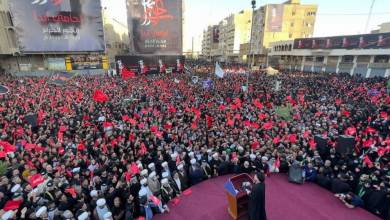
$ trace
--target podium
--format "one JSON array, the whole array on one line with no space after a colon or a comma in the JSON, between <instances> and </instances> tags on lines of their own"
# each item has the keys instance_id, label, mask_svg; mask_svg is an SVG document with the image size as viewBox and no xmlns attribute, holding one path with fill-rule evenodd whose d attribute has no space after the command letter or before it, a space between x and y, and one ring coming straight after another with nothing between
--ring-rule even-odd
<instances>
[{"instance_id":1,"label":"podium","mask_svg":"<svg viewBox=\"0 0 390 220\"><path fill-rule=\"evenodd\" d=\"M248 182L252 184L252 186L254 182L252 178L252 177L247 174L240 174L229 179L224 185L225 191L227 196L228 204L228 211L231 217L235 220L246 214L247 214L248 210L249 202L249 197L242 185L243 182Z\"/></svg>"}]
</instances>

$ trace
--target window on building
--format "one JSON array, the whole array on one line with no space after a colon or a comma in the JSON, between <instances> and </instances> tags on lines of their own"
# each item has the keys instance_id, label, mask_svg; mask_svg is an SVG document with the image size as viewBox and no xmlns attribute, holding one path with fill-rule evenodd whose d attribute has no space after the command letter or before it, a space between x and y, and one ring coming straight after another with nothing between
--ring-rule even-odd
<instances>
[{"instance_id":1,"label":"window on building","mask_svg":"<svg viewBox=\"0 0 390 220\"><path fill-rule=\"evenodd\" d=\"M312 12L308 12L307 15L308 16L315 16L316 14L316 12L310 11Z\"/></svg>"},{"instance_id":2,"label":"window on building","mask_svg":"<svg viewBox=\"0 0 390 220\"><path fill-rule=\"evenodd\" d=\"M311 56L307 56L306 59L306 61L313 61L313 57Z\"/></svg>"},{"instance_id":3,"label":"window on building","mask_svg":"<svg viewBox=\"0 0 390 220\"><path fill-rule=\"evenodd\" d=\"M317 62L323 62L324 61L324 57L322 56L318 57L316 57L315 60Z\"/></svg>"},{"instance_id":4,"label":"window on building","mask_svg":"<svg viewBox=\"0 0 390 220\"><path fill-rule=\"evenodd\" d=\"M347 56L343 56L342 58L342 62L347 63L352 63L354 58L354 56L348 55Z\"/></svg>"},{"instance_id":5,"label":"window on building","mask_svg":"<svg viewBox=\"0 0 390 220\"><path fill-rule=\"evenodd\" d=\"M294 27L294 22L291 22L290 25L290 27Z\"/></svg>"},{"instance_id":6,"label":"window on building","mask_svg":"<svg viewBox=\"0 0 390 220\"><path fill-rule=\"evenodd\" d=\"M289 33L289 38L292 38L293 34L291 33Z\"/></svg>"},{"instance_id":7,"label":"window on building","mask_svg":"<svg viewBox=\"0 0 390 220\"><path fill-rule=\"evenodd\" d=\"M374 62L377 63L388 63L389 61L389 56L387 55L379 55L374 57Z\"/></svg>"},{"instance_id":8,"label":"window on building","mask_svg":"<svg viewBox=\"0 0 390 220\"><path fill-rule=\"evenodd\" d=\"M294 11L293 10L291 15L294 16L296 15L296 12Z\"/></svg>"}]
</instances>

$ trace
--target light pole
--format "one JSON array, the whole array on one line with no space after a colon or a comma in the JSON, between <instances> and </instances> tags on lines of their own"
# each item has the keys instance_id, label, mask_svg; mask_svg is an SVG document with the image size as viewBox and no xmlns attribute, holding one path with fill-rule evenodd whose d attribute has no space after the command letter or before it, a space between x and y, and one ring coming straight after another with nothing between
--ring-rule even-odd
<instances>
[{"instance_id":1,"label":"light pole","mask_svg":"<svg viewBox=\"0 0 390 220\"><path fill-rule=\"evenodd\" d=\"M252 50L252 40L253 36L254 18L254 14L256 6L256 0L251 0L252 10L251 28L251 32L250 39L248 55L247 59L248 61L248 71L246 81L246 88L248 92L249 86L249 78L251 63L250 58L249 60ZM251 58L254 59L254 57Z\"/></svg>"}]
</instances>

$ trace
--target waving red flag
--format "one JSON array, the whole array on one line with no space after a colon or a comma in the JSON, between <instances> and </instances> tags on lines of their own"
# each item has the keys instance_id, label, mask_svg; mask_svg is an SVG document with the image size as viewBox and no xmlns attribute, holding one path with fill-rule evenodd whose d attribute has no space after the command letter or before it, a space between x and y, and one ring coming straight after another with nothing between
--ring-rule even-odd
<instances>
[{"instance_id":1,"label":"waving red flag","mask_svg":"<svg viewBox=\"0 0 390 220\"><path fill-rule=\"evenodd\" d=\"M309 144L311 150L315 150L316 149L316 145L317 145L314 140L315 139L310 139Z\"/></svg>"},{"instance_id":2,"label":"waving red flag","mask_svg":"<svg viewBox=\"0 0 390 220\"><path fill-rule=\"evenodd\" d=\"M147 151L147 149L144 143L141 143L141 148L139 153L142 155L145 155Z\"/></svg>"},{"instance_id":3,"label":"waving red flag","mask_svg":"<svg viewBox=\"0 0 390 220\"><path fill-rule=\"evenodd\" d=\"M28 180L29 180L29 184L34 188L45 181L44 176L40 174L36 174L31 176L30 176Z\"/></svg>"},{"instance_id":4,"label":"waving red flag","mask_svg":"<svg viewBox=\"0 0 390 220\"><path fill-rule=\"evenodd\" d=\"M123 67L121 72L122 76L123 81L124 80L130 78L134 78L136 74L132 71L129 70L125 67Z\"/></svg>"},{"instance_id":5,"label":"waving red flag","mask_svg":"<svg viewBox=\"0 0 390 220\"><path fill-rule=\"evenodd\" d=\"M344 110L340 112L342 113L341 114L346 117L350 117L350 112L345 110Z\"/></svg>"},{"instance_id":6,"label":"waving red flag","mask_svg":"<svg viewBox=\"0 0 390 220\"><path fill-rule=\"evenodd\" d=\"M263 104L257 99L256 98L253 102L253 103L257 108L262 109L263 108Z\"/></svg>"},{"instance_id":7,"label":"waving red flag","mask_svg":"<svg viewBox=\"0 0 390 220\"><path fill-rule=\"evenodd\" d=\"M345 132L347 135L354 136L355 135L357 131L355 127L351 127L347 128Z\"/></svg>"},{"instance_id":8,"label":"waving red flag","mask_svg":"<svg viewBox=\"0 0 390 220\"><path fill-rule=\"evenodd\" d=\"M137 163L132 163L130 168L130 172L133 174L139 174L140 172L140 171L137 165L135 164Z\"/></svg>"},{"instance_id":9,"label":"waving red flag","mask_svg":"<svg viewBox=\"0 0 390 220\"><path fill-rule=\"evenodd\" d=\"M373 167L373 163L368 156L369 155L365 155L363 161L363 162L367 167L372 168Z\"/></svg>"},{"instance_id":10,"label":"waving red flag","mask_svg":"<svg viewBox=\"0 0 390 220\"><path fill-rule=\"evenodd\" d=\"M206 123L208 128L212 127L213 125L213 117L206 115Z\"/></svg>"},{"instance_id":11,"label":"waving red flag","mask_svg":"<svg viewBox=\"0 0 390 220\"><path fill-rule=\"evenodd\" d=\"M7 211L19 209L20 205L23 203L23 200L10 200L6 202L3 208L4 211Z\"/></svg>"},{"instance_id":12,"label":"waving red flag","mask_svg":"<svg viewBox=\"0 0 390 220\"><path fill-rule=\"evenodd\" d=\"M273 123L271 122L267 122L263 124L263 129L268 130L272 129L273 125Z\"/></svg>"},{"instance_id":13,"label":"waving red flag","mask_svg":"<svg viewBox=\"0 0 390 220\"><path fill-rule=\"evenodd\" d=\"M297 135L295 134L290 134L289 137L289 141L292 143L296 143L297 141Z\"/></svg>"},{"instance_id":14,"label":"waving red flag","mask_svg":"<svg viewBox=\"0 0 390 220\"><path fill-rule=\"evenodd\" d=\"M108 101L108 97L103 91L99 90L95 90L94 94L93 95L93 99L94 101L99 103L103 103Z\"/></svg>"}]
</instances>

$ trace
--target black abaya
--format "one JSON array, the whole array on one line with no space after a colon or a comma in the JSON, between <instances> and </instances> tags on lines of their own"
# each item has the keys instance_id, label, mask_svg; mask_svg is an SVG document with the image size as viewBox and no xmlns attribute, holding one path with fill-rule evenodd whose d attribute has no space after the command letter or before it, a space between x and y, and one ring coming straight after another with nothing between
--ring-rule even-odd
<instances>
[{"instance_id":1,"label":"black abaya","mask_svg":"<svg viewBox=\"0 0 390 220\"><path fill-rule=\"evenodd\" d=\"M266 215L265 206L265 185L264 183L255 184L250 195L249 202L249 220L265 220L267 219Z\"/></svg>"}]
</instances>

